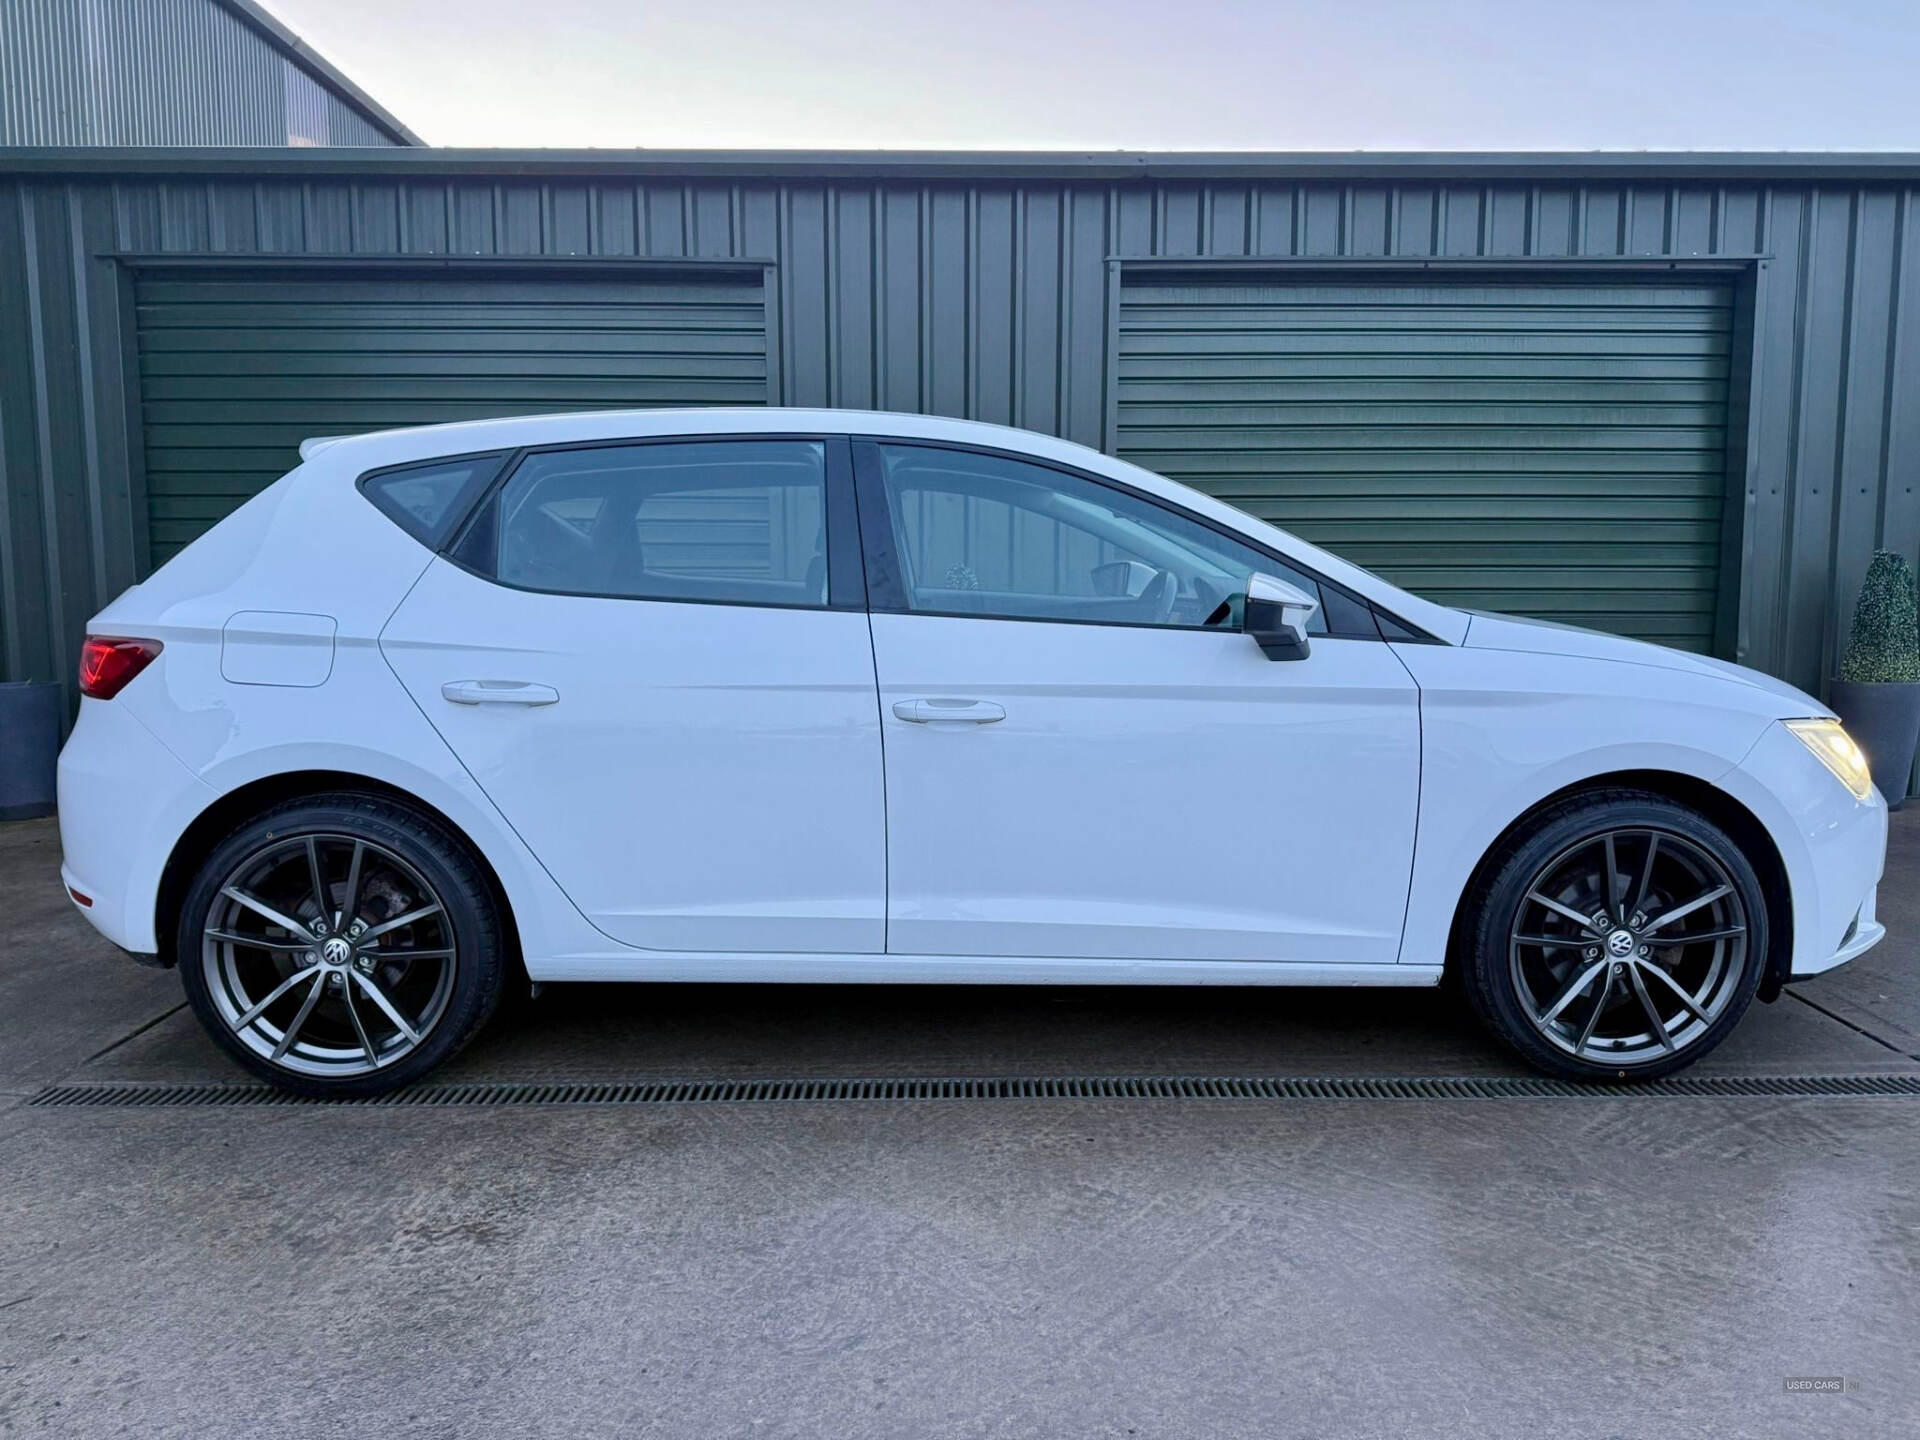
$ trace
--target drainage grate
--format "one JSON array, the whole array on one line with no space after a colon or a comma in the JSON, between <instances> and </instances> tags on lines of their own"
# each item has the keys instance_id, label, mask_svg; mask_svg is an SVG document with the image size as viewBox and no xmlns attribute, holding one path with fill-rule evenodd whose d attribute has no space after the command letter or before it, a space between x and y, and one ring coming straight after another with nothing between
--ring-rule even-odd
<instances>
[{"instance_id":1,"label":"drainage grate","mask_svg":"<svg viewBox=\"0 0 1920 1440\"><path fill-rule=\"evenodd\" d=\"M335 1105L399 1107L602 1106L700 1104L1038 1100L1344 1100L1694 1098L1799 1098L1920 1097L1920 1074L1873 1074L1846 1076L1679 1077L1631 1086L1588 1086L1539 1077L1170 1077L1164 1076L726 1080L601 1083L485 1083L422 1085L369 1099L311 1100L259 1085L172 1085L94 1082L47 1086L29 1103L42 1107L191 1108Z\"/></svg>"}]
</instances>

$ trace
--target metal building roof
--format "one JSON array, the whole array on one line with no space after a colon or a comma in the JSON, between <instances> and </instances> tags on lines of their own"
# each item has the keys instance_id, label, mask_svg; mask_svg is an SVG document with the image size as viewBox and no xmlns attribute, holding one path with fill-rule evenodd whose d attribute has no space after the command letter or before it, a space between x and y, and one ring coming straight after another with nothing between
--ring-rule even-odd
<instances>
[{"instance_id":1,"label":"metal building roof","mask_svg":"<svg viewBox=\"0 0 1920 1440\"><path fill-rule=\"evenodd\" d=\"M406 146L423 147L426 142L286 25L254 0L215 0L222 6L260 34L296 64Z\"/></svg>"},{"instance_id":2,"label":"metal building roof","mask_svg":"<svg viewBox=\"0 0 1920 1440\"><path fill-rule=\"evenodd\" d=\"M1272 152L767 150L418 148L104 147L0 147L0 171L66 173L366 175L370 174L609 175L662 177L874 180L1149 181L1263 180L1524 182L1549 180L1714 182L1823 181L1902 182L1920 179L1920 153L1779 151Z\"/></svg>"}]
</instances>

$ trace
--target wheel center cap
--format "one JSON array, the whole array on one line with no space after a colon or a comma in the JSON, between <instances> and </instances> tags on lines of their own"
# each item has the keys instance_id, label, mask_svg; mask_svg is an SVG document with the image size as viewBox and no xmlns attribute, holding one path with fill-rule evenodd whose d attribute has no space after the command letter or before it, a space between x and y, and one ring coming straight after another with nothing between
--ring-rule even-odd
<instances>
[{"instance_id":1,"label":"wheel center cap","mask_svg":"<svg viewBox=\"0 0 1920 1440\"><path fill-rule=\"evenodd\" d=\"M1620 958L1625 957L1633 953L1636 943L1635 937L1631 931L1624 929L1616 929L1609 934L1606 944L1609 952L1613 957Z\"/></svg>"},{"instance_id":2,"label":"wheel center cap","mask_svg":"<svg viewBox=\"0 0 1920 1440\"><path fill-rule=\"evenodd\" d=\"M321 949L321 957L326 964L337 967L344 966L352 959L353 948L349 942L343 938L337 936L327 939Z\"/></svg>"}]
</instances>

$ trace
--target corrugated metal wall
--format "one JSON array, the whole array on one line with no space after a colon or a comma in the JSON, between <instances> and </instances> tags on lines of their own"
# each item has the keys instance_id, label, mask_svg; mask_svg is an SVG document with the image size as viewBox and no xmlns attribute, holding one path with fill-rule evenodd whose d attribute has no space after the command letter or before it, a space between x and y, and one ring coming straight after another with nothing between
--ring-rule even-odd
<instances>
[{"instance_id":1,"label":"corrugated metal wall","mask_svg":"<svg viewBox=\"0 0 1920 1440\"><path fill-rule=\"evenodd\" d=\"M1114 453L1232 503L1441 603L1593 627L1699 652L1714 647L1725 537L1732 287L1646 274L1541 280L1502 275L1447 276L1428 271L1416 279L1317 276L1241 281L1159 275L1121 285Z\"/></svg>"},{"instance_id":2,"label":"corrugated metal wall","mask_svg":"<svg viewBox=\"0 0 1920 1440\"><path fill-rule=\"evenodd\" d=\"M1822 690L1871 549L1884 544L1920 558L1920 192L1910 185L1847 179L1764 182L1071 181L640 180L585 176L527 158L493 176L292 174L0 180L0 563L5 589L0 675L66 674L87 613L132 580L144 565L144 496L129 430L128 263L110 256L326 257L323 274L358 257L543 257L556 267L637 258L769 260L778 391L783 402L926 411L1022 425L1100 446L1109 439L1116 268L1203 259L1227 266L1477 264L1523 269L1577 256L1585 268L1638 261L1728 259L1742 288L1734 351L1751 355L1730 426L1746 481L1735 510L1738 595L1720 648L1809 689Z\"/></svg>"},{"instance_id":3,"label":"corrugated metal wall","mask_svg":"<svg viewBox=\"0 0 1920 1440\"><path fill-rule=\"evenodd\" d=\"M502 415L654 404L758 405L768 400L764 293L759 272L522 282L509 273L464 277L259 278L167 270L141 278L135 288L152 564L159 564L288 469L306 437Z\"/></svg>"},{"instance_id":4,"label":"corrugated metal wall","mask_svg":"<svg viewBox=\"0 0 1920 1440\"><path fill-rule=\"evenodd\" d=\"M0 5L0 145L284 145L295 141L288 124L309 89L320 124L304 143L387 147L401 142L317 81L254 28L215 0L5 0Z\"/></svg>"}]
</instances>

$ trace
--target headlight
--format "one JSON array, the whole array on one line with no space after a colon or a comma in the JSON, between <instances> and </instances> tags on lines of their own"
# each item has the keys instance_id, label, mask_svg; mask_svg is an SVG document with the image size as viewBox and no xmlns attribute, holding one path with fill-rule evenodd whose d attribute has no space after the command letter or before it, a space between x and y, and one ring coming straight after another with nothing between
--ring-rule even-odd
<instances>
[{"instance_id":1,"label":"headlight","mask_svg":"<svg viewBox=\"0 0 1920 1440\"><path fill-rule=\"evenodd\" d=\"M1866 800L1872 791L1872 780L1866 755L1837 720L1825 718L1790 719L1783 722L1841 781L1857 799Z\"/></svg>"}]
</instances>

